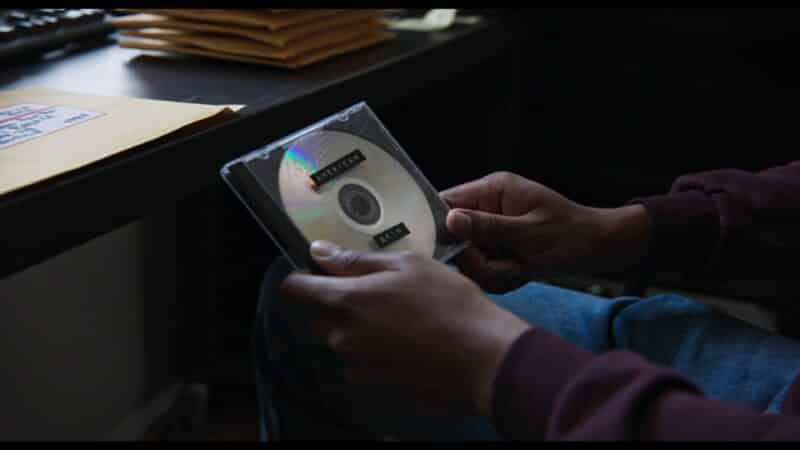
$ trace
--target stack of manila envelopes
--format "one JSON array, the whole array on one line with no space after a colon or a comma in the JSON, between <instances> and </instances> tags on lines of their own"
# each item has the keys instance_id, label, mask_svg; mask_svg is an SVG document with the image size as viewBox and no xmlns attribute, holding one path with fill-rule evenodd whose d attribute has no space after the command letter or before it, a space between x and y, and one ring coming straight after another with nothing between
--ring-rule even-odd
<instances>
[{"instance_id":1,"label":"stack of manila envelopes","mask_svg":"<svg viewBox=\"0 0 800 450\"><path fill-rule=\"evenodd\" d=\"M281 10L267 9L232 10L221 9L148 9L135 10L136 14L116 18L112 21L120 31L120 47L180 53L293 69L300 68L380 43L392 37L383 20L384 9L353 9L343 10L325 9Z\"/></svg>"},{"instance_id":2,"label":"stack of manila envelopes","mask_svg":"<svg viewBox=\"0 0 800 450\"><path fill-rule=\"evenodd\" d=\"M80 168L165 136L184 131L189 132L231 117L240 105L211 105L72 93L40 87L28 87L15 90L0 91L0 196L7 193Z\"/></svg>"}]
</instances>

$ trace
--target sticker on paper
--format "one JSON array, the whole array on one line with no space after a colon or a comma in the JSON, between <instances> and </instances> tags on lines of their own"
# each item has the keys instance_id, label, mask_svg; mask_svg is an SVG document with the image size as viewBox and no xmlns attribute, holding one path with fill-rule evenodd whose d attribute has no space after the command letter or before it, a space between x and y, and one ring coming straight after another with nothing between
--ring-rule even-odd
<instances>
[{"instance_id":1,"label":"sticker on paper","mask_svg":"<svg viewBox=\"0 0 800 450\"><path fill-rule=\"evenodd\" d=\"M68 107L36 104L20 104L0 108L0 149L31 140L92 119L104 115L104 113L77 109Z\"/></svg>"}]
</instances>

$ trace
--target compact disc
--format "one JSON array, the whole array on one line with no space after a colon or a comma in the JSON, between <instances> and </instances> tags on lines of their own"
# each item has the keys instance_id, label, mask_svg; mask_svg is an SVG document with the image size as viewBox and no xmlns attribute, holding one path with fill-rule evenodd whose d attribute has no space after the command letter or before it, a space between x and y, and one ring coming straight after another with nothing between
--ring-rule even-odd
<instances>
[{"instance_id":1,"label":"compact disc","mask_svg":"<svg viewBox=\"0 0 800 450\"><path fill-rule=\"evenodd\" d=\"M283 155L278 172L279 191L285 211L308 241L327 240L348 248L359 250L375 250L372 237L402 222L411 233L388 245L385 250L399 251L407 250L433 256L436 246L436 228L431 208L423 192L411 174L394 158L381 148L362 138L348 133L336 131L314 131L293 142ZM363 153L365 160L317 188L309 176L357 149Z\"/></svg>"}]
</instances>

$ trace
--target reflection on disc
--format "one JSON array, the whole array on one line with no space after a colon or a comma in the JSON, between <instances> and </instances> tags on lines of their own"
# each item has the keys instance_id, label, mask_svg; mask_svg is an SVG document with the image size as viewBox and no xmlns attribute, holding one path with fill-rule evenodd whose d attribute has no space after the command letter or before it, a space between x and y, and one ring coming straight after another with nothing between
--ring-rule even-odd
<instances>
[{"instance_id":1,"label":"reflection on disc","mask_svg":"<svg viewBox=\"0 0 800 450\"><path fill-rule=\"evenodd\" d=\"M432 211L422 191L412 176L390 155L372 143L349 133L334 131L316 131L302 137L293 143L284 154L279 169L279 188L282 202L288 215L309 242L316 240L328 240L341 246L358 250L373 250L372 241L373 236L401 222L409 228L410 234L386 247L387 251L409 250L431 256L435 253L436 229ZM361 150L366 160L315 190L310 175L356 149Z\"/></svg>"}]
</instances>

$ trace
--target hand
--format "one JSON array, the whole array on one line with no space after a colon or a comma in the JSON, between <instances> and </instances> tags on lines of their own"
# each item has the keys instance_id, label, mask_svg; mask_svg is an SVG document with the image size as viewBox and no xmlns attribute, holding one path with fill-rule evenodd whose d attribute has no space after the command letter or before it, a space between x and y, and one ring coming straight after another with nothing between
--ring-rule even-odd
<instances>
[{"instance_id":1,"label":"hand","mask_svg":"<svg viewBox=\"0 0 800 450\"><path fill-rule=\"evenodd\" d=\"M423 411L463 415L488 414L495 374L512 342L529 327L527 323L488 300L476 284L437 261L414 253L381 253L346 250L325 242L314 242L310 252L320 268L331 276L292 273L282 284L282 296L289 301L301 304L312 317L312 329L347 365L345 376L354 385L394 392L396 398L407 400L406 407L417 413Z\"/></svg>"},{"instance_id":2,"label":"hand","mask_svg":"<svg viewBox=\"0 0 800 450\"><path fill-rule=\"evenodd\" d=\"M649 236L649 220L643 205L634 205L617 208L591 208L574 202L540 184L511 173L501 172L444 191L441 196L452 208L447 217L446 226L454 235L472 242L473 246L464 251L456 261L464 273L474 279L485 289L495 292L509 290L529 280L534 276L556 272L589 272L625 270L637 263L645 252Z\"/></svg>"}]
</instances>

